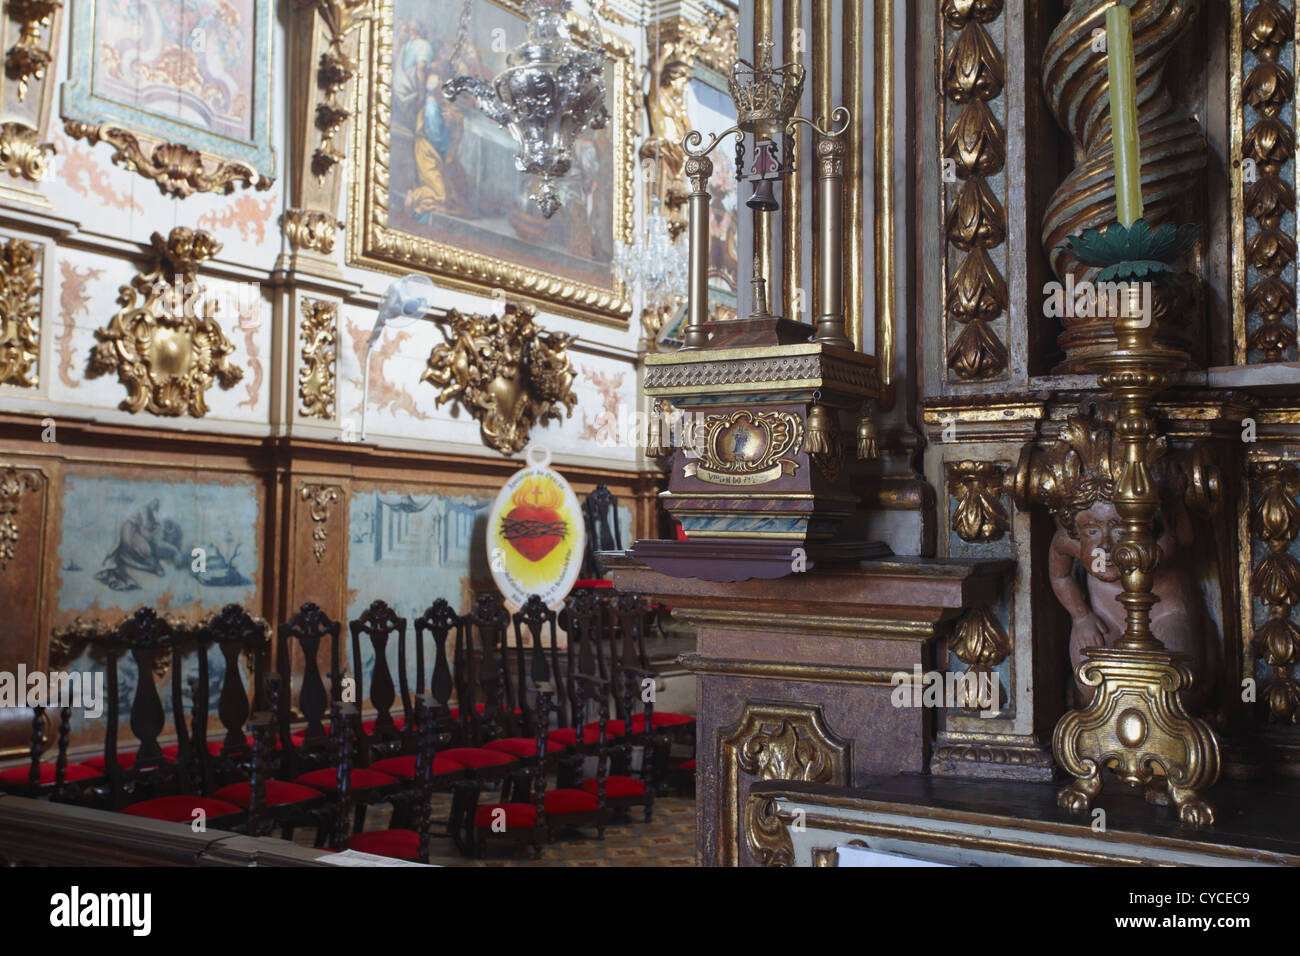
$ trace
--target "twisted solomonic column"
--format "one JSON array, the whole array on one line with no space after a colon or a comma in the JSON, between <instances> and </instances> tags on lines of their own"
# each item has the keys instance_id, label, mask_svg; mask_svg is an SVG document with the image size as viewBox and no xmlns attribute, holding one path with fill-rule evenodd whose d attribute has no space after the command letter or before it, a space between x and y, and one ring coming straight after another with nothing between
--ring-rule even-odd
<instances>
[{"instance_id":1,"label":"twisted solomonic column","mask_svg":"<svg viewBox=\"0 0 1300 956\"><path fill-rule=\"evenodd\" d=\"M1060 281L1072 274L1076 284L1092 277L1096 270L1082 265L1062 245L1068 236L1115 222L1116 210L1107 67L1104 38L1105 12L1116 0L1067 0L1067 13L1049 37L1042 64L1043 89L1055 118L1071 137L1077 161L1074 169L1053 193L1044 217L1042 239L1053 270ZM1164 79L1164 67L1198 14L1202 0L1138 0L1131 6L1142 166L1141 180L1145 219L1154 226L1166 221L1193 222L1204 219L1186 205L1190 196L1200 205L1202 175L1207 161L1207 145L1198 123L1176 107ZM1066 316L1059 342L1066 356L1058 372L1083 372L1088 359L1114 350L1113 316ZM1195 358L1199 321L1183 295L1159 296L1154 302L1159 344L1191 352ZM1165 312L1177 315L1177 321L1160 322Z\"/></svg>"}]
</instances>

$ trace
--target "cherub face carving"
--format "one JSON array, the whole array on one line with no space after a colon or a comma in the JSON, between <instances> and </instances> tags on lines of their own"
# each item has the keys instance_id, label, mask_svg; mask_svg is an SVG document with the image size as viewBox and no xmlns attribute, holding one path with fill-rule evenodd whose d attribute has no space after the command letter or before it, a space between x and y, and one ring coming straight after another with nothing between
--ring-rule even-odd
<instances>
[{"instance_id":1,"label":"cherub face carving","mask_svg":"<svg viewBox=\"0 0 1300 956\"><path fill-rule=\"evenodd\" d=\"M1087 509L1077 513L1074 524L1079 546L1079 558L1089 573L1101 581L1113 582L1119 579L1120 571L1111 557L1112 549L1118 544L1121 523L1113 504L1105 500L1099 500Z\"/></svg>"}]
</instances>

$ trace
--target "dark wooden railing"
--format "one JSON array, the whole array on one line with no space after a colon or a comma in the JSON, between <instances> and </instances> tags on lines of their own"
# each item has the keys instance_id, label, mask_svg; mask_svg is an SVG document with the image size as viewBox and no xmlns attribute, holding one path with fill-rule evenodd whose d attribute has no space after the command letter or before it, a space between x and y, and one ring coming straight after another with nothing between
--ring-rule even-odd
<instances>
[{"instance_id":1,"label":"dark wooden railing","mask_svg":"<svg viewBox=\"0 0 1300 956\"><path fill-rule=\"evenodd\" d=\"M119 866L292 867L329 865L315 862L325 852L273 838L256 838L214 829L195 833L189 824L173 823L11 795L0 795L0 864L8 866Z\"/></svg>"}]
</instances>

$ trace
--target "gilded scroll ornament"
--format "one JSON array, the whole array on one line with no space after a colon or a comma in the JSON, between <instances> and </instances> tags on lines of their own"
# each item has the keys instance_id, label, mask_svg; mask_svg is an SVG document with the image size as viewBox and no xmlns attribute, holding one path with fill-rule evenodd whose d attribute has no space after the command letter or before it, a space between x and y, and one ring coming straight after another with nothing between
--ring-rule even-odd
<instances>
[{"instance_id":1,"label":"gilded scroll ornament","mask_svg":"<svg viewBox=\"0 0 1300 956\"><path fill-rule=\"evenodd\" d=\"M963 540L969 543L986 543L1000 540L1009 528L1009 519L1002 502L1002 467L994 462L980 462L964 460L959 462L950 462L946 465L949 495L957 501L951 517L951 528Z\"/></svg>"},{"instance_id":2,"label":"gilded scroll ornament","mask_svg":"<svg viewBox=\"0 0 1300 956\"><path fill-rule=\"evenodd\" d=\"M1264 543L1268 551L1252 568L1251 585L1253 594L1267 609L1269 619L1255 627L1254 651L1272 671L1272 675L1262 691L1270 722L1300 723L1300 684L1295 677L1295 668L1300 662L1300 628L1292 618L1292 611L1300 601L1300 565L1288 550L1300 531L1300 468L1293 462L1268 460L1253 462L1250 470L1252 482L1258 487L1258 495L1251 509L1251 528L1254 536Z\"/></svg>"},{"instance_id":3,"label":"gilded scroll ornament","mask_svg":"<svg viewBox=\"0 0 1300 956\"><path fill-rule=\"evenodd\" d=\"M20 35L18 41L5 54L5 73L8 78L16 81L19 102L23 102L30 81L42 79L51 61L50 51L40 47L40 36L42 28L50 23L54 13L63 5L61 0L8 0L5 6L9 17L20 25Z\"/></svg>"},{"instance_id":4,"label":"gilded scroll ornament","mask_svg":"<svg viewBox=\"0 0 1300 956\"><path fill-rule=\"evenodd\" d=\"M741 786L742 773L753 781L786 780L847 785L851 777L851 751L849 742L840 738L827 726L820 706L780 702L748 701L738 724L716 731L720 777L719 795L725 814L719 843L725 865L737 864L737 841L743 834L756 860L765 865L790 865L792 858L785 855L778 823L762 802L745 801L748 784Z\"/></svg>"},{"instance_id":5,"label":"gilded scroll ornament","mask_svg":"<svg viewBox=\"0 0 1300 956\"><path fill-rule=\"evenodd\" d=\"M526 447L533 427L571 416L578 399L572 387L576 376L566 348L575 336L545 330L535 322L536 310L529 304L506 303L502 316L465 315L453 309L438 323L447 341L434 347L421 379L440 388L437 404L458 400L479 423L483 443L509 457Z\"/></svg>"},{"instance_id":6,"label":"gilded scroll ornament","mask_svg":"<svg viewBox=\"0 0 1300 956\"><path fill-rule=\"evenodd\" d=\"M333 417L335 397L335 365L337 354L337 303L312 299L303 299L301 304L302 322L300 330L302 367L299 372L298 380L301 403L300 413L307 417L329 419Z\"/></svg>"},{"instance_id":7,"label":"gilded scroll ornament","mask_svg":"<svg viewBox=\"0 0 1300 956\"><path fill-rule=\"evenodd\" d=\"M794 865L794 850L789 830L777 811L776 799L752 795L747 798L745 806L745 836L752 855L759 865L767 867L790 867Z\"/></svg>"},{"instance_id":8,"label":"gilded scroll ornament","mask_svg":"<svg viewBox=\"0 0 1300 956\"><path fill-rule=\"evenodd\" d=\"M156 232L150 237L156 254L155 266L119 288L118 304L122 307L105 327L95 331L97 341L87 367L88 378L116 371L128 394L119 407L133 414L144 409L155 415L203 417L207 412L206 393L215 380L226 390L242 379L243 370L229 361L234 349L215 317L219 304L204 297L205 288L198 284L198 266L215 255L222 246L206 231L175 227L166 238Z\"/></svg>"},{"instance_id":9,"label":"gilded scroll ornament","mask_svg":"<svg viewBox=\"0 0 1300 956\"><path fill-rule=\"evenodd\" d=\"M988 104L1002 96L1007 72L1004 57L987 29L1004 13L1000 0L975 3L968 0L951 0L940 7L947 31L957 34L947 45L938 80L945 100L958 108L956 118L945 131L942 146L947 179L961 183L945 215L945 238L958 255L943 296L950 335L955 334L948 347L947 364L958 381L982 381L997 378L1008 369L1008 350L990 324L1005 313L1009 304L1006 282L990 253L1006 243L1006 211L988 180L1006 168L1006 132Z\"/></svg>"},{"instance_id":10,"label":"gilded scroll ornament","mask_svg":"<svg viewBox=\"0 0 1300 956\"><path fill-rule=\"evenodd\" d=\"M15 557L17 545L19 541L19 530L17 519L24 492L36 492L39 488L39 482L34 474L26 472L19 473L14 466L8 466L0 475L0 571L4 571L9 561Z\"/></svg>"},{"instance_id":11,"label":"gilded scroll ornament","mask_svg":"<svg viewBox=\"0 0 1300 956\"><path fill-rule=\"evenodd\" d=\"M40 249L35 243L17 238L10 238L0 246L0 384L34 389L38 384L40 300L41 296Z\"/></svg>"},{"instance_id":12,"label":"gilded scroll ornament","mask_svg":"<svg viewBox=\"0 0 1300 956\"><path fill-rule=\"evenodd\" d=\"M1288 5L1270 0L1260 0L1251 8L1242 25L1241 46L1253 53L1256 61L1241 83L1241 102L1253 109L1253 122L1242 137L1242 159L1253 163L1253 176L1242 177L1244 210L1246 218L1244 264L1257 274L1246 274L1245 312L1259 316L1259 323L1247 339L1248 356L1267 362L1285 361L1296 348L1295 288L1286 275L1297 254L1294 219L1296 200L1293 182L1284 178L1284 166L1294 158L1296 145L1292 105L1295 99L1296 85L1294 76L1285 64L1294 56L1295 12Z\"/></svg>"},{"instance_id":13,"label":"gilded scroll ornament","mask_svg":"<svg viewBox=\"0 0 1300 956\"><path fill-rule=\"evenodd\" d=\"M309 503L309 515L313 523L312 537L313 541L312 552L317 564L321 563L326 550L328 535L327 525L330 517L330 506L339 499L339 491L337 487L320 484L304 484L299 487L299 496L302 501Z\"/></svg>"},{"instance_id":14,"label":"gilded scroll ornament","mask_svg":"<svg viewBox=\"0 0 1300 956\"><path fill-rule=\"evenodd\" d=\"M11 176L37 182L43 180L49 171L49 157L54 151L53 143L40 143L37 131L31 127L19 122L2 122L0 126L0 172L8 171Z\"/></svg>"},{"instance_id":15,"label":"gilded scroll ornament","mask_svg":"<svg viewBox=\"0 0 1300 956\"><path fill-rule=\"evenodd\" d=\"M336 230L342 226L335 216L319 211L296 209L289 209L281 216L281 227L293 251L306 248L328 255L334 250Z\"/></svg>"},{"instance_id":16,"label":"gilded scroll ornament","mask_svg":"<svg viewBox=\"0 0 1300 956\"><path fill-rule=\"evenodd\" d=\"M985 670L999 665L1011 652L1010 642L1004 628L988 605L979 604L971 608L955 625L953 637L949 643L949 649L959 660L971 668Z\"/></svg>"},{"instance_id":17,"label":"gilded scroll ornament","mask_svg":"<svg viewBox=\"0 0 1300 956\"><path fill-rule=\"evenodd\" d=\"M184 144L163 142L155 145L146 153L147 146L134 134L110 123L97 125L68 119L64 127L67 134L95 145L102 141L113 145L112 162L153 181L163 195L183 199L196 193L209 192L230 194L239 183L261 190L269 190L274 180L262 175L247 164L217 159L206 160L203 153Z\"/></svg>"}]
</instances>

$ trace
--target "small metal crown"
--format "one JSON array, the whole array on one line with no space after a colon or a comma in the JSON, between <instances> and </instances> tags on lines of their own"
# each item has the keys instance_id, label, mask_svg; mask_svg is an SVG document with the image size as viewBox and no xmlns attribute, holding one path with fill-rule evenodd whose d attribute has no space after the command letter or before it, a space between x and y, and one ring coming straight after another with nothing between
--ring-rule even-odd
<instances>
[{"instance_id":1,"label":"small metal crown","mask_svg":"<svg viewBox=\"0 0 1300 956\"><path fill-rule=\"evenodd\" d=\"M801 64L793 62L776 67L772 65L772 43L769 39L760 44L761 55L757 66L743 59L735 61L729 83L730 95L737 110L737 124L742 130L756 135L772 137L788 122L798 108L806 72Z\"/></svg>"}]
</instances>

